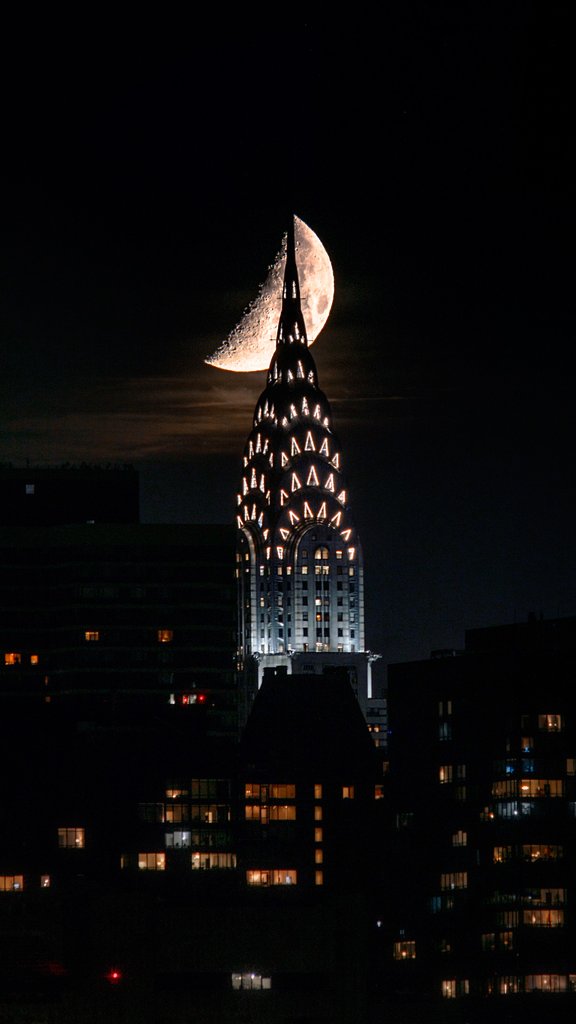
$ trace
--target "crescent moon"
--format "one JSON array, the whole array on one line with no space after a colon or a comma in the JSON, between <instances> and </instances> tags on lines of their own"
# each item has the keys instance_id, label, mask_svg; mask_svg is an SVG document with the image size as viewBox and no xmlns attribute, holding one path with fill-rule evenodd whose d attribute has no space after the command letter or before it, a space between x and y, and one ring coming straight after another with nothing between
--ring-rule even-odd
<instances>
[{"instance_id":1,"label":"crescent moon","mask_svg":"<svg viewBox=\"0 0 576 1024\"><path fill-rule=\"evenodd\" d=\"M277 328L281 309L281 298L286 252L286 235L280 249L256 298L247 308L242 318L219 348L205 360L206 364L222 369L237 372L249 372L267 369L275 349ZM334 293L334 277L331 263L327 252L317 235L298 217L294 216L296 250L300 281L301 303L309 345L315 341L327 320L332 305Z\"/></svg>"}]
</instances>

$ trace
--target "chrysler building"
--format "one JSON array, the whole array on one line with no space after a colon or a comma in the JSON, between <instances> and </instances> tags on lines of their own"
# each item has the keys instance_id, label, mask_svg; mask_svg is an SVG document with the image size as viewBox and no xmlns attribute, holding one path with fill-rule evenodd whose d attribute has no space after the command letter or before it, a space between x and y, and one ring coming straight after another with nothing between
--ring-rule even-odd
<instances>
[{"instance_id":1,"label":"chrysler building","mask_svg":"<svg viewBox=\"0 0 576 1024\"><path fill-rule=\"evenodd\" d=\"M239 657L247 684L247 702L260 684L264 668L285 665L289 672L321 672L332 666L349 667L351 682L364 711L371 693L370 670L372 657L365 649L364 624L364 587L362 550L351 512L348 487L343 472L343 451L334 430L330 404L319 386L316 366L310 350L301 306L293 219L288 235L281 310L274 353L267 374L266 385L256 405L252 426L244 449L242 478L237 498L239 609Z\"/></svg>"}]
</instances>

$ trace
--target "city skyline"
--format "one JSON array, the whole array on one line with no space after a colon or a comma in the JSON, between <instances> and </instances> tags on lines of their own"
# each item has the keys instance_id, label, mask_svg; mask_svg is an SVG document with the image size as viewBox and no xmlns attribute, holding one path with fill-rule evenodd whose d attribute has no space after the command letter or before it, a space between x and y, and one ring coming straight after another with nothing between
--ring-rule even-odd
<instances>
[{"instance_id":1,"label":"city skyline","mask_svg":"<svg viewBox=\"0 0 576 1024\"><path fill-rule=\"evenodd\" d=\"M294 211L308 223L328 248L337 276L334 309L313 351L343 447L367 564L367 643L389 660L425 656L431 647L459 646L465 628L524 618L529 613L574 614L573 482L570 455L574 426L567 340L572 330L570 235L574 214L560 28L521 17L414 11L413 16L389 16L381 39L325 33L310 25L273 43L261 32L239 49L234 40L197 40L188 53L172 39L144 47L139 57L109 50L105 76L95 46L57 61L29 53L24 75L10 81L3 256L6 285L3 344L1 461L10 462L131 462L141 471L144 518L152 521L233 522L238 459L264 374L229 375L202 364L252 300ZM284 111L273 69L286 67L291 109Z\"/></svg>"}]
</instances>

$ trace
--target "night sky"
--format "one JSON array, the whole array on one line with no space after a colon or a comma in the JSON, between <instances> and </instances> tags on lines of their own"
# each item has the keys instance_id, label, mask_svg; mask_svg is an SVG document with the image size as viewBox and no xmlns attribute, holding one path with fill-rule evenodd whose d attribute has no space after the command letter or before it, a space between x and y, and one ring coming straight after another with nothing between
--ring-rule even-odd
<instances>
[{"instance_id":1,"label":"night sky","mask_svg":"<svg viewBox=\"0 0 576 1024\"><path fill-rule=\"evenodd\" d=\"M379 28L365 20L327 26L294 17L288 30L245 25L236 32L190 22L51 26L6 36L3 68L1 293L0 462L132 464L141 472L143 519L158 522L231 522L244 442L265 374L227 374L202 363L230 332L263 280L294 210L320 236L332 259L337 284L333 312L313 351L343 447L354 513L365 546L368 644L388 661L427 656L432 648L461 647L465 628L522 620L531 612L548 616L576 614L573 389L575 168L571 36L567 21L540 20L529 4L464 5L430 3L392 5Z\"/></svg>"}]
</instances>

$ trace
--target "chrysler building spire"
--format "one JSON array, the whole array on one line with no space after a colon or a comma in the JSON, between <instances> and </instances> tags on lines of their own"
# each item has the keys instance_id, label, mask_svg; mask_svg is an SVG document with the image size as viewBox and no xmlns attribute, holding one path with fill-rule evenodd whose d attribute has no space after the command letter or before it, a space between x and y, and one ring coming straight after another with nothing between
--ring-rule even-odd
<instances>
[{"instance_id":1,"label":"chrysler building spire","mask_svg":"<svg viewBox=\"0 0 576 1024\"><path fill-rule=\"evenodd\" d=\"M293 223L288 234L285 273L276 347L268 372L266 385L256 405L252 427L244 449L243 470L235 514L239 531L238 572L240 587L239 657L245 668L252 658L261 666L290 663L305 655L305 660L333 664L342 661L329 655L355 655L364 652L364 602L362 553L350 509L348 489L342 470L342 448L333 428L330 404L318 385L317 369L307 342L306 328L301 308Z\"/></svg>"}]
</instances>

